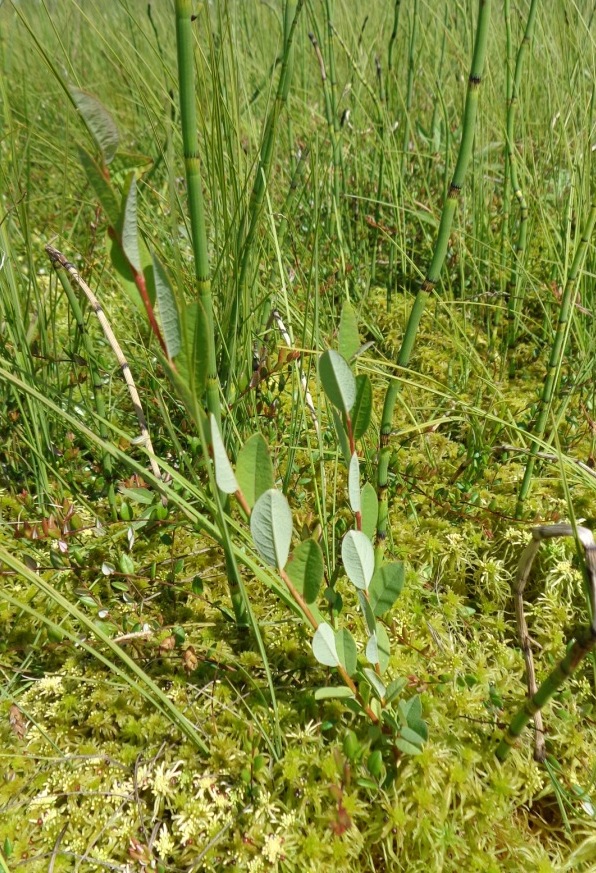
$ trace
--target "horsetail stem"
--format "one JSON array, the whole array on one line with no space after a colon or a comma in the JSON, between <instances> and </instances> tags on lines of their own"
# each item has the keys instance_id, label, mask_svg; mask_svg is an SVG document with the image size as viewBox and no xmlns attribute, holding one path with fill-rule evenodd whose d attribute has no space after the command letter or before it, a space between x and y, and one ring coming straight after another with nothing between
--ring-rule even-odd
<instances>
[{"instance_id":1,"label":"horsetail stem","mask_svg":"<svg viewBox=\"0 0 596 873\"><path fill-rule=\"evenodd\" d=\"M194 82L194 61L191 0L176 0L175 5L178 72L182 134L192 241L199 306L199 318L203 320L204 327L203 334L207 345L206 352L208 364L207 370L206 397L207 407L220 425L221 419L215 340L213 308L204 203L203 197L197 128Z\"/></svg>"},{"instance_id":2,"label":"horsetail stem","mask_svg":"<svg viewBox=\"0 0 596 873\"><path fill-rule=\"evenodd\" d=\"M568 652L546 679L532 698L526 700L512 720L504 737L500 742L495 754L500 761L505 760L515 742L531 719L538 713L553 696L565 681L576 669L589 652L593 650L596 644L596 627L589 626L580 629L576 634L574 642Z\"/></svg>"},{"instance_id":3,"label":"horsetail stem","mask_svg":"<svg viewBox=\"0 0 596 873\"><path fill-rule=\"evenodd\" d=\"M462 135L457 162L444 204L433 257L426 277L419 289L412 307L397 360L398 367L408 367L418 329L429 295L437 284L446 255L453 219L472 152L479 93L486 55L491 6L491 0L480 0L474 48L464 110ZM395 377L390 379L386 392L381 422L377 484L379 503L376 558L377 563L381 562L385 538L387 533L388 511L387 482L389 461L391 452L389 441L393 420L393 415L400 384Z\"/></svg>"}]
</instances>

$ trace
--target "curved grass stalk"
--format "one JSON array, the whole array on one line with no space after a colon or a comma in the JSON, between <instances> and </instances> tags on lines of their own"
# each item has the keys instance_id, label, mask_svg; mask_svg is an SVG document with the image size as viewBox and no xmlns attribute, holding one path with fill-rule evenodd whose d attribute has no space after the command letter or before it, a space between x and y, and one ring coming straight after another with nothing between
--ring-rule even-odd
<instances>
[{"instance_id":1,"label":"curved grass stalk","mask_svg":"<svg viewBox=\"0 0 596 873\"><path fill-rule=\"evenodd\" d=\"M559 317L540 400L537 419L531 436L543 440L550 411L557 384L577 294L577 281L582 270L588 247L596 222L596 203L593 203L574 256L560 304ZM530 490L535 462L539 447L537 441L532 443L519 493L516 509L517 518L522 515L524 504Z\"/></svg>"},{"instance_id":2,"label":"curved grass stalk","mask_svg":"<svg viewBox=\"0 0 596 873\"><path fill-rule=\"evenodd\" d=\"M199 316L204 322L203 334L207 347L204 352L207 358L206 402L208 410L221 422L221 413L215 342L213 306L206 226L200 164L194 85L194 60L192 22L192 0L175 0L178 75L180 95L180 109L184 157L188 194L192 245L199 304Z\"/></svg>"},{"instance_id":3,"label":"curved grass stalk","mask_svg":"<svg viewBox=\"0 0 596 873\"><path fill-rule=\"evenodd\" d=\"M532 0L528 14L524 35L518 50L513 77L510 83L511 89L508 95L508 104L506 126L506 164L509 170L511 189L519 204L519 225L512 267L508 287L508 328L507 347L511 347L515 341L517 332L517 318L521 301L520 288L520 271L523 266L527 240L528 207L526 198L520 184L514 147L514 131L515 113L520 89L524 58L533 35L534 27L539 0Z\"/></svg>"},{"instance_id":4,"label":"curved grass stalk","mask_svg":"<svg viewBox=\"0 0 596 873\"><path fill-rule=\"evenodd\" d=\"M541 710L596 645L596 544L592 533L589 529L565 524L550 525L532 529L532 539L522 554L518 567L514 588L515 605L520 641L526 665L526 674L528 689L528 697L511 722L495 753L498 759L502 761L506 759L516 741L529 721L534 718L536 731L534 756L537 761L543 761L546 755L543 724ZM584 548L585 556L585 573L591 610L591 620L589 625L581 628L576 632L565 656L538 689L537 689L532 654L532 641L528 631L523 608L523 593L536 555L543 540L562 536L576 536Z\"/></svg>"},{"instance_id":5,"label":"curved grass stalk","mask_svg":"<svg viewBox=\"0 0 596 873\"><path fill-rule=\"evenodd\" d=\"M95 407L99 421L99 433L103 440L109 440L109 431L104 421L107 417L102 380L95 359L95 352L91 338L86 328L82 310L77 296L70 283L61 271L57 270L57 276L66 295L85 349L87 364L91 380ZM113 519L117 520L118 516L115 494L112 459L109 454L103 453L102 458L102 465L107 485L107 496Z\"/></svg>"},{"instance_id":6,"label":"curved grass stalk","mask_svg":"<svg viewBox=\"0 0 596 873\"><path fill-rule=\"evenodd\" d=\"M72 263L68 262L62 253L50 245L46 245L45 249L55 269L64 268L74 283L85 295L102 328L108 342L116 358L129 391L141 433L139 442L148 448L151 468L156 478L161 479L161 473L154 454L146 419L137 389L135 385L129 365L108 321L97 297L84 281Z\"/></svg>"},{"instance_id":7,"label":"curved grass stalk","mask_svg":"<svg viewBox=\"0 0 596 873\"><path fill-rule=\"evenodd\" d=\"M433 257L426 277L418 291L409 318L397 360L398 367L408 367L419 325L429 296L438 282L445 259L454 216L470 159L472 154L479 93L486 55L491 6L491 0L480 0L475 41L464 111L462 137L457 162L444 204ZM379 503L376 560L380 564L387 531L388 513L387 482L388 468L391 451L389 444L395 405L400 388L399 380L391 378L386 392L381 422L377 484Z\"/></svg>"}]
</instances>

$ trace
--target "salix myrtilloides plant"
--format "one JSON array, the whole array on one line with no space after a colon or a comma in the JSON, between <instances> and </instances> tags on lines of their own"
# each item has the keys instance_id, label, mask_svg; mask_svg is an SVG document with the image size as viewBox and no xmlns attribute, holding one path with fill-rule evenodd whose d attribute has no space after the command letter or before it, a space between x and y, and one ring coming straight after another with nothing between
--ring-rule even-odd
<instances>
[{"instance_id":1,"label":"salix myrtilloides plant","mask_svg":"<svg viewBox=\"0 0 596 873\"><path fill-rule=\"evenodd\" d=\"M389 663L391 643L382 618L392 606L403 588L404 568L403 562L381 562L376 566L372 540L376 529L378 506L375 490L369 482L362 485L357 445L370 426L372 407L372 386L368 375L354 375L349 362L361 347L353 308L347 302L343 307L338 341L339 351L330 349L321 354L318 369L321 385L330 403L339 456L346 466L348 501L355 525L342 538L341 555L346 576L355 588L362 617L366 641L363 654L359 655L357 643L349 628L340 622L344 600L335 588L339 568L325 566L323 552L317 540L310 537L299 543L291 554L293 535L292 512L287 498L275 485L274 468L266 442L260 434L254 434L239 451L234 470L229 460L214 416L210 417L211 439L217 484L221 491L235 497L249 525L254 544L264 562L277 571L303 619L313 631L312 648L315 658L323 665L337 670L343 685L322 687L315 692L316 699L341 698L350 709L367 717L376 728L375 741L384 749L411 754L418 753L427 736L419 698L402 699L407 680L400 677L389 682L383 677ZM328 619L322 614L318 600L325 579L327 583L325 595L330 614Z\"/></svg>"}]
</instances>

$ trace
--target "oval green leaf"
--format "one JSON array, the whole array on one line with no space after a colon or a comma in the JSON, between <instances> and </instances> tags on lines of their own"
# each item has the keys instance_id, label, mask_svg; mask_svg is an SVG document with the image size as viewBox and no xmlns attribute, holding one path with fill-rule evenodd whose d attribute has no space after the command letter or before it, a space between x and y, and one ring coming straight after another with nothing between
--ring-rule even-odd
<instances>
[{"instance_id":1,"label":"oval green leaf","mask_svg":"<svg viewBox=\"0 0 596 873\"><path fill-rule=\"evenodd\" d=\"M324 562L322 550L319 545L313 538L302 541L294 552L286 566L286 571L293 584L308 604L315 603L324 577Z\"/></svg>"},{"instance_id":2,"label":"oval green leaf","mask_svg":"<svg viewBox=\"0 0 596 873\"><path fill-rule=\"evenodd\" d=\"M381 616L390 609L401 592L403 587L405 571L403 562L384 563L375 571L369 589L370 604L375 616Z\"/></svg>"},{"instance_id":3,"label":"oval green leaf","mask_svg":"<svg viewBox=\"0 0 596 873\"><path fill-rule=\"evenodd\" d=\"M341 417L333 406L332 408L332 415L339 444L346 468L349 468L350 461L351 457L349 440Z\"/></svg>"},{"instance_id":4,"label":"oval green leaf","mask_svg":"<svg viewBox=\"0 0 596 873\"><path fill-rule=\"evenodd\" d=\"M113 159L119 146L119 136L118 129L111 115L102 103L92 95L75 87L69 87L69 93L90 134L101 152L104 162L108 165Z\"/></svg>"},{"instance_id":5,"label":"oval green leaf","mask_svg":"<svg viewBox=\"0 0 596 873\"><path fill-rule=\"evenodd\" d=\"M356 377L356 398L350 414L351 416L354 438L359 439L363 437L367 430L370 424L372 412L373 398L372 384L368 375L362 374Z\"/></svg>"},{"instance_id":6,"label":"oval green leaf","mask_svg":"<svg viewBox=\"0 0 596 873\"><path fill-rule=\"evenodd\" d=\"M363 672L367 680L373 691L379 699L383 699L386 693L386 689L384 684L375 671L369 668L364 668L362 672Z\"/></svg>"},{"instance_id":7,"label":"oval green leaf","mask_svg":"<svg viewBox=\"0 0 596 873\"><path fill-rule=\"evenodd\" d=\"M325 666L336 667L340 663L336 647L334 631L328 623L322 622L318 627L313 637L312 644L313 653L317 661Z\"/></svg>"},{"instance_id":8,"label":"oval green leaf","mask_svg":"<svg viewBox=\"0 0 596 873\"><path fill-rule=\"evenodd\" d=\"M353 637L347 628L340 628L335 635L335 639L336 649L340 663L345 669L350 677L356 672L357 664L357 648Z\"/></svg>"},{"instance_id":9,"label":"oval green leaf","mask_svg":"<svg viewBox=\"0 0 596 873\"><path fill-rule=\"evenodd\" d=\"M287 563L292 535L292 518L290 509L287 499L281 492L274 489L269 489L260 496L252 511L250 521L251 532L255 546L266 563L278 569L283 569Z\"/></svg>"},{"instance_id":10,"label":"oval green leaf","mask_svg":"<svg viewBox=\"0 0 596 873\"><path fill-rule=\"evenodd\" d=\"M369 638L366 649L366 656L368 661L373 664L378 664L381 672L384 673L389 661L390 649L390 644L386 629L383 625L377 621L375 631Z\"/></svg>"},{"instance_id":11,"label":"oval green leaf","mask_svg":"<svg viewBox=\"0 0 596 873\"><path fill-rule=\"evenodd\" d=\"M274 478L273 467L267 443L261 434L255 432L242 447L237 458L236 473L240 487L251 509L262 494L266 491L274 487Z\"/></svg>"},{"instance_id":12,"label":"oval green leaf","mask_svg":"<svg viewBox=\"0 0 596 873\"><path fill-rule=\"evenodd\" d=\"M346 360L337 352L330 349L323 353L319 360L319 374L324 391L331 403L342 412L348 415L356 399L356 380Z\"/></svg>"},{"instance_id":13,"label":"oval green leaf","mask_svg":"<svg viewBox=\"0 0 596 873\"><path fill-rule=\"evenodd\" d=\"M348 474L348 490L350 506L352 510L355 514L361 512L361 498L360 485L359 462L358 455L354 452L351 458Z\"/></svg>"},{"instance_id":14,"label":"oval green leaf","mask_svg":"<svg viewBox=\"0 0 596 873\"><path fill-rule=\"evenodd\" d=\"M350 361L360 347L360 342L357 319L355 311L350 302L347 301L343 304L341 313L338 340L338 351L346 361Z\"/></svg>"},{"instance_id":15,"label":"oval green leaf","mask_svg":"<svg viewBox=\"0 0 596 873\"><path fill-rule=\"evenodd\" d=\"M370 540L363 532L350 530L345 536L342 542L342 558L347 575L351 582L359 589L367 590L373 576L374 570L374 551Z\"/></svg>"},{"instance_id":16,"label":"oval green leaf","mask_svg":"<svg viewBox=\"0 0 596 873\"><path fill-rule=\"evenodd\" d=\"M212 412L209 416L209 420L211 431L211 442L213 450L213 458L215 469L215 476L218 489L226 494L234 494L238 489L238 484L228 457L219 429L217 422Z\"/></svg>"},{"instance_id":17,"label":"oval green leaf","mask_svg":"<svg viewBox=\"0 0 596 873\"><path fill-rule=\"evenodd\" d=\"M393 740L395 746L401 751L405 754L412 755L416 755L421 754L421 749L419 746L415 745L400 737L398 737Z\"/></svg>"},{"instance_id":18,"label":"oval green leaf","mask_svg":"<svg viewBox=\"0 0 596 873\"><path fill-rule=\"evenodd\" d=\"M357 593L360 607L364 617L367 629L369 635L374 633L376 629L376 620L364 591L358 589Z\"/></svg>"},{"instance_id":19,"label":"oval green leaf","mask_svg":"<svg viewBox=\"0 0 596 873\"><path fill-rule=\"evenodd\" d=\"M369 481L362 487L361 498L362 532L372 540L376 532L378 517L378 500L374 486Z\"/></svg>"},{"instance_id":20,"label":"oval green leaf","mask_svg":"<svg viewBox=\"0 0 596 873\"><path fill-rule=\"evenodd\" d=\"M401 737L408 742L419 747L423 745L425 738L419 734L415 731L408 727L402 727L400 733Z\"/></svg>"},{"instance_id":21,"label":"oval green leaf","mask_svg":"<svg viewBox=\"0 0 596 873\"><path fill-rule=\"evenodd\" d=\"M353 698L354 696L353 692L347 686L337 686L335 687L325 687L317 689L314 694L315 700L334 699L340 699Z\"/></svg>"},{"instance_id":22,"label":"oval green leaf","mask_svg":"<svg viewBox=\"0 0 596 873\"><path fill-rule=\"evenodd\" d=\"M155 254L151 252L153 266L156 295L166 348L170 359L176 358L181 349L181 337L178 311L173 290L165 269Z\"/></svg>"},{"instance_id":23,"label":"oval green leaf","mask_svg":"<svg viewBox=\"0 0 596 873\"><path fill-rule=\"evenodd\" d=\"M137 213L136 180L134 173L130 174L128 189L124 202L124 207L122 217L122 230L121 234L122 242L122 248L126 257L134 269L138 273L142 272L142 267L139 249Z\"/></svg>"}]
</instances>

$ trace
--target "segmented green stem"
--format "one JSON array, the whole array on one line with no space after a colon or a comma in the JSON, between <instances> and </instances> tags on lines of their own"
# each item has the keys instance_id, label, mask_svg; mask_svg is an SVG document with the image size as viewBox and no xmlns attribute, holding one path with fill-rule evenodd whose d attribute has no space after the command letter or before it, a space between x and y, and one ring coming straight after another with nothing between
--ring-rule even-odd
<instances>
[{"instance_id":1,"label":"segmented green stem","mask_svg":"<svg viewBox=\"0 0 596 873\"><path fill-rule=\"evenodd\" d=\"M214 320L207 237L197 130L194 81L194 60L192 22L192 0L176 0L175 5L178 70L182 134L192 241L199 307L199 316L204 322L203 335L207 344L206 352L208 363L206 390L206 401L208 409L220 424L221 416L215 342Z\"/></svg>"},{"instance_id":2,"label":"segmented green stem","mask_svg":"<svg viewBox=\"0 0 596 873\"><path fill-rule=\"evenodd\" d=\"M411 311L397 361L399 367L408 367L418 329L428 298L438 281L446 256L453 219L472 152L479 95L486 54L491 6L491 0L479 0L479 8L474 49L464 111L462 136L456 165L443 208L433 257L426 277L418 291ZM391 452L389 442L393 419L393 415L400 384L396 378L391 378L385 397L381 424L377 483L379 502L379 514L377 528L377 545L376 562L381 563L388 519L387 486L388 467Z\"/></svg>"},{"instance_id":3,"label":"segmented green stem","mask_svg":"<svg viewBox=\"0 0 596 873\"><path fill-rule=\"evenodd\" d=\"M582 269L588 247L596 222L596 202L591 207L590 212L577 247L561 300L557 327L551 351L546 377L543 384L536 423L531 434L539 440L543 438L557 384L565 346L570 327L570 322L577 296L577 281ZM523 507L530 490L536 456L539 448L539 443L533 440L518 498L516 513L519 518L523 512Z\"/></svg>"},{"instance_id":4,"label":"segmented green stem","mask_svg":"<svg viewBox=\"0 0 596 873\"><path fill-rule=\"evenodd\" d=\"M545 705L553 696L569 676L574 672L585 657L596 646L596 627L590 626L581 629L576 633L574 642L566 655L543 683L533 697L526 700L511 722L505 735L499 744L495 753L498 759L502 761L506 759L511 749L527 724Z\"/></svg>"}]
</instances>

